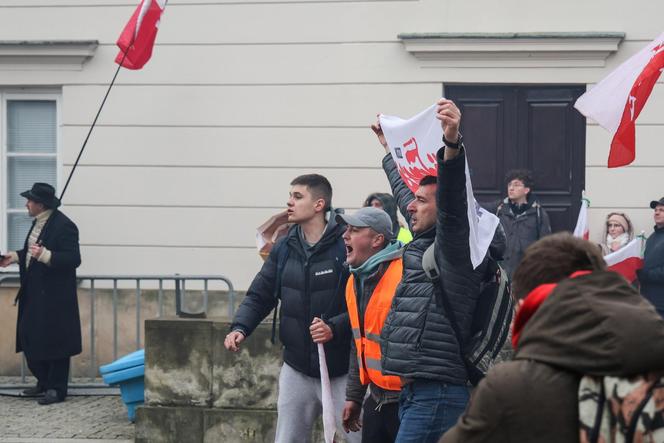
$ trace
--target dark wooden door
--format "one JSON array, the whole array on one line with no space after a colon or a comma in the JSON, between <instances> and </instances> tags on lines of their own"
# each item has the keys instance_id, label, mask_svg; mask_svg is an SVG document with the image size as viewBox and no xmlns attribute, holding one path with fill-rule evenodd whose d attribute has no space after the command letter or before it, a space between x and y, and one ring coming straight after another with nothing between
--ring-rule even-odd
<instances>
[{"instance_id":1,"label":"dark wooden door","mask_svg":"<svg viewBox=\"0 0 664 443\"><path fill-rule=\"evenodd\" d=\"M506 196L505 174L511 169L524 168L531 170L535 181L534 192L550 216L553 231L573 230L577 219L582 191L585 186L585 120L573 107L574 102L585 90L585 86L571 85L445 85L444 95L456 102L462 113L461 130L464 136L476 199L481 203L494 202Z\"/></svg>"}]
</instances>

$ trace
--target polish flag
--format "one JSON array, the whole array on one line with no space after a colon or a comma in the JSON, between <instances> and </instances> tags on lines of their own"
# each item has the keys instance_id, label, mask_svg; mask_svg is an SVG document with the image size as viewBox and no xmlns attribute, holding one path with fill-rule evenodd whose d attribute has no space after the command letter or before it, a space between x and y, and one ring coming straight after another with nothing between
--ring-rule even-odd
<instances>
[{"instance_id":1,"label":"polish flag","mask_svg":"<svg viewBox=\"0 0 664 443\"><path fill-rule=\"evenodd\" d=\"M608 168L624 166L633 162L635 158L635 122L646 103L656 82L664 69L664 32L646 47L625 62L577 100L574 106L585 116L593 119L601 126L613 134L608 161Z\"/></svg>"},{"instance_id":2,"label":"polish flag","mask_svg":"<svg viewBox=\"0 0 664 443\"><path fill-rule=\"evenodd\" d=\"M589 201L585 198L582 198L581 205L576 225L573 234L576 237L582 238L588 241L589 237L588 214Z\"/></svg>"},{"instance_id":3,"label":"polish flag","mask_svg":"<svg viewBox=\"0 0 664 443\"><path fill-rule=\"evenodd\" d=\"M605 256L604 259L610 270L618 273L622 275L630 282L636 281L637 276L635 272L643 267L642 249L643 245L643 238L639 236L620 249Z\"/></svg>"},{"instance_id":4,"label":"polish flag","mask_svg":"<svg viewBox=\"0 0 664 443\"><path fill-rule=\"evenodd\" d=\"M120 51L116 57L115 62L126 68L134 70L140 69L148 62L151 57L154 44L160 21L161 16L166 6L167 0L141 0L129 21L122 32L117 42Z\"/></svg>"}]
</instances>

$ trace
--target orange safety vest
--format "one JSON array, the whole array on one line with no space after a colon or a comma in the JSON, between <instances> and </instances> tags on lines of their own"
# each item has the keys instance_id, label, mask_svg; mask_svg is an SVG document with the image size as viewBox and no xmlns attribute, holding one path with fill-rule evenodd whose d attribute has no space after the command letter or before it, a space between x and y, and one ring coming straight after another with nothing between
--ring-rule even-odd
<instances>
[{"instance_id":1,"label":"orange safety vest","mask_svg":"<svg viewBox=\"0 0 664 443\"><path fill-rule=\"evenodd\" d=\"M360 326L356 292L354 283L355 279L353 275L348 279L346 289L346 299L350 322L357 352L360 380L363 385L367 385L369 381L386 390L399 391L401 387L400 377L396 376L383 375L381 371L381 360L380 337L381 331L389 311L398 285L402 277L403 263L401 258L392 261L372 293L364 315L364 329L362 335Z\"/></svg>"}]
</instances>

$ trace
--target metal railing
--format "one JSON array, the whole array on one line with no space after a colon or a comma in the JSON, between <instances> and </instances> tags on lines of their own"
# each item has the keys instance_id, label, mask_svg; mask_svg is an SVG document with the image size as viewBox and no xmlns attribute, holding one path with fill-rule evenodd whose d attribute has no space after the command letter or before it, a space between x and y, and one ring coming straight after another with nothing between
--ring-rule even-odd
<instances>
[{"instance_id":1,"label":"metal railing","mask_svg":"<svg viewBox=\"0 0 664 443\"><path fill-rule=\"evenodd\" d=\"M89 337L90 341L89 358L89 377L91 382L95 382L97 378L96 347L95 341L96 325L96 304L97 290L101 290L96 283L107 282L111 285L102 289L112 291L113 356L113 360L118 359L118 296L120 291L132 290L131 284L128 288L126 282L132 283L135 294L136 311L135 316L135 347L138 351L141 347L141 334L143 330L141 319L142 299L144 295L144 283L152 282L157 284L157 317L163 317L164 311L165 292L170 289L164 285L171 282L175 295L175 314L181 317L205 317L208 310L209 286L210 282L221 282L226 285L228 292L228 312L229 318L233 318L235 307L235 292L232 282L226 277L222 275L77 275L79 299L87 293L89 300ZM186 298L186 287L188 282L202 282L202 309L192 313L182 309L183 302ZM0 286L7 282L20 283L19 274L6 273L0 275ZM23 356L21 364L21 384L26 382L27 364ZM72 383L70 387L95 387L101 385L95 384L79 385ZM86 282L90 282L88 288L81 285ZM118 283L125 283L120 289Z\"/></svg>"}]
</instances>

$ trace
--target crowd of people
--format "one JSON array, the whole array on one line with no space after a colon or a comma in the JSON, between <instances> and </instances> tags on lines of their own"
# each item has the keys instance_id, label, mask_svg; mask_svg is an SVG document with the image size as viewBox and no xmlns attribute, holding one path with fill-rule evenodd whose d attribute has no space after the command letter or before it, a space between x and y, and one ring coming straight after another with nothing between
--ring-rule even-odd
<instances>
[{"instance_id":1,"label":"crowd of people","mask_svg":"<svg viewBox=\"0 0 664 443\"><path fill-rule=\"evenodd\" d=\"M621 276L607 270L603 256L627 244L635 233L628 216L620 212L607 215L605 240L599 246L565 233L552 234L548 214L533 194L533 180L529 170L510 171L507 176L507 197L491 208L501 221L493 244L480 266L471 266L464 167L465 151L459 131L461 115L453 101L439 100L437 114L444 132L437 158L437 176L424 176L414 194L404 183L391 156L379 122L371 126L386 154L381 162L392 192L371 194L352 216L332 208L332 189L326 178L315 174L297 177L292 183L287 205L289 222L294 223L285 239L277 242L247 292L224 343L227 349L238 352L242 343L272 309L279 309L284 362L279 376L277 443L310 441L314 421L322 412L317 344L324 344L331 381L338 432L348 441L379 442L543 442L579 441L578 391L583 375L622 377L648 373L664 375L664 198L649 205L655 212L655 231L647 241L643 268L638 272L642 294ZM472 389L468 363L462 350L469 337L477 301L493 262L499 262L512 279L514 299L518 301L511 338L514 360L498 364ZM422 260L431 248L439 274L433 281L425 271ZM407 224L400 224L396 210L400 211Z\"/></svg>"},{"instance_id":2,"label":"crowd of people","mask_svg":"<svg viewBox=\"0 0 664 443\"><path fill-rule=\"evenodd\" d=\"M223 345L234 353L273 309L279 312L279 338L283 348L283 364L279 373L276 437L278 443L310 441L314 423L323 411L318 346L324 346L338 432L349 442L546 442L579 441L578 391L582 377L625 377L647 374L654 390L664 373L664 198L650 202L656 228L647 241L636 285L608 270L603 257L627 245L634 238L634 228L627 214L614 211L606 216L605 232L599 245L562 233L552 234L548 214L533 194L534 184L530 171L517 169L506 174L507 196L490 209L501 220L491 246L479 267L471 264L465 174L465 150L459 130L462 115L453 101L441 99L436 112L444 133L436 156L437 176L425 176L414 193L401 179L379 122L371 126L386 154L381 163L392 192L369 194L361 209L350 215L333 207L331 182L319 174L302 175L292 180L287 205L288 221L293 224L284 238L275 243L238 309ZM22 250L0 255L0 267L19 264L21 285L18 295L17 352L23 352L38 384L23 393L39 397L39 404L61 403L66 397L70 357L81 352L80 322L76 294L76 269L81 263L76 225L57 209L60 204L51 185L39 183L21 194L34 221ZM497 364L476 384L464 348L469 342L480 295L495 276L495 269L504 269L512 282L512 294L517 306L508 346L513 350L513 360ZM661 401L647 413L656 415L649 422L664 442L664 408ZM426 263L432 259L438 273L432 278ZM398 210L406 223L399 222Z\"/></svg>"}]
</instances>

